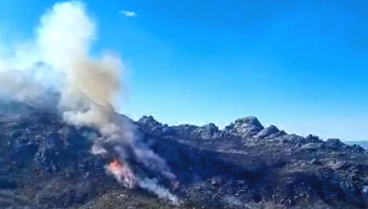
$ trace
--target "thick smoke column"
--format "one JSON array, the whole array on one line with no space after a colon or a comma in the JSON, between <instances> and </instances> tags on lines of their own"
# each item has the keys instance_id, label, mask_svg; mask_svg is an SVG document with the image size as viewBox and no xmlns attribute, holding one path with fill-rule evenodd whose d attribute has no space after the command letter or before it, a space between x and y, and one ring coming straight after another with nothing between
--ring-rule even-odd
<instances>
[{"instance_id":1,"label":"thick smoke column","mask_svg":"<svg viewBox=\"0 0 368 209\"><path fill-rule=\"evenodd\" d=\"M63 72L65 77L61 92L60 108L67 111L64 115L66 120L76 125L85 125L94 126L100 128L112 122L114 113L113 106L113 99L120 87L119 77L118 73L122 70L122 65L119 58L109 55L102 55L102 59L94 59L90 57L88 53L93 42L96 38L95 31L95 26L85 13L85 8L80 2L68 2L66 3L57 4L41 18L41 24L37 31L37 42L44 60L51 64L55 70Z\"/></svg>"},{"instance_id":2,"label":"thick smoke column","mask_svg":"<svg viewBox=\"0 0 368 209\"><path fill-rule=\"evenodd\" d=\"M91 153L107 156L114 155L113 160L106 168L120 181L132 186L136 180L138 185L147 189L162 198L167 198L176 202L176 198L166 189L158 184L156 180L146 177L142 174L136 176L130 167L128 159L133 159L137 162L161 174L172 181L175 181L175 177L169 170L165 162L158 156L146 147L136 141L132 124L114 111L116 107L114 100L121 91L122 85L119 79L123 70L123 66L119 57L109 54L102 54L98 60L89 55L92 44L96 39L96 26L86 13L84 5L76 1L58 3L41 18L40 24L36 31L36 37L33 51L39 55L35 57L48 65L46 74L51 76L43 79L36 79L35 75L39 72L39 66L32 66L32 71L25 69L18 71L9 68L8 64L1 58L0 81L1 85L0 96L12 97L17 100L26 101L35 101L48 96L50 92L55 92L58 97L58 109L67 123L77 126L87 126L99 130L101 136L96 139ZM57 85L51 86L43 81L50 79L55 79L55 74L58 80Z\"/></svg>"}]
</instances>

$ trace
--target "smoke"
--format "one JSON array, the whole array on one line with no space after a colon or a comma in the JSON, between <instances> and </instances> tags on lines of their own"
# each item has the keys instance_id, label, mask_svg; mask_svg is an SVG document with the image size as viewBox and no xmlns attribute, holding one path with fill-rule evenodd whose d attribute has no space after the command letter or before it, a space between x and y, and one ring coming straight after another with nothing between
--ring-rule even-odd
<instances>
[{"instance_id":1,"label":"smoke","mask_svg":"<svg viewBox=\"0 0 368 209\"><path fill-rule=\"evenodd\" d=\"M169 190L159 185L155 179L153 179L145 178L138 182L139 186L149 191L153 192L157 194L159 198L166 199L170 200L170 201L176 205L180 204L179 203L179 201L177 197L171 194Z\"/></svg>"},{"instance_id":2,"label":"smoke","mask_svg":"<svg viewBox=\"0 0 368 209\"><path fill-rule=\"evenodd\" d=\"M33 52L31 58L35 63L41 61L46 65L35 65L28 68L18 69L11 64L15 63L5 59L0 59L0 96L11 97L16 100L28 102L42 101L52 93L58 96L57 103L57 108L66 122L77 127L86 126L99 130L101 137L93 139L92 154L104 155L114 152L121 164L130 167L127 159L133 154L137 161L141 162L146 166L162 173L174 181L175 177L170 171L164 160L146 147L137 142L132 124L115 112L116 108L115 98L122 92L123 86L120 80L124 67L119 57L111 53L103 53L97 58L90 55L92 45L97 40L95 23L88 15L84 4L77 1L72 1L61 3L57 3L41 17L39 26L35 30L35 39L31 44ZM138 185L158 195L159 197L177 201L175 196L156 182L143 177L137 177ZM122 172L112 172L117 179L130 178L125 174L131 172ZM133 153L126 153L126 149L121 148L126 146L133 148ZM106 149L105 144L112 144L113 149ZM28 57L17 57L17 59L31 60ZM14 53L20 55L28 56L23 53Z\"/></svg>"},{"instance_id":3,"label":"smoke","mask_svg":"<svg viewBox=\"0 0 368 209\"><path fill-rule=\"evenodd\" d=\"M51 64L56 71L61 71L65 77L63 87L61 90L60 108L65 109L64 117L66 121L76 125L84 125L93 126L99 128L112 122L112 117L114 113L113 99L121 86L118 73L122 70L122 63L118 57L108 54L103 54L100 59L94 59L89 56L90 47L96 39L96 27L90 18L86 14L84 4L75 1L57 4L41 18L41 23L37 31L37 43L44 60Z\"/></svg>"},{"instance_id":4,"label":"smoke","mask_svg":"<svg viewBox=\"0 0 368 209\"><path fill-rule=\"evenodd\" d=\"M47 71L49 66L48 66L43 63L38 63L25 70L19 70L15 68L11 70L3 65L0 69L0 98L11 99L22 102L27 103L34 106L43 107L50 103L55 103L55 95L57 87L57 82L46 82L53 80L51 74L49 75L49 79L45 79L45 71Z\"/></svg>"},{"instance_id":5,"label":"smoke","mask_svg":"<svg viewBox=\"0 0 368 209\"><path fill-rule=\"evenodd\" d=\"M20 71L16 70L11 70L13 71L8 71L0 72L0 80L1 88L0 95L4 97L12 97L19 101L28 101L35 98L42 98L43 93L44 89L40 84L35 82L31 79L25 74Z\"/></svg>"}]
</instances>

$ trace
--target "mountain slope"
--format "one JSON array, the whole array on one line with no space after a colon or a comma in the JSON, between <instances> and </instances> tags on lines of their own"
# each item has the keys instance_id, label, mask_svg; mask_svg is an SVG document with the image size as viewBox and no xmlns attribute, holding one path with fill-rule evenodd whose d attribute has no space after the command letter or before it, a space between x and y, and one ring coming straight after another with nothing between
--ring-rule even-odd
<instances>
[{"instance_id":1,"label":"mountain slope","mask_svg":"<svg viewBox=\"0 0 368 209\"><path fill-rule=\"evenodd\" d=\"M366 149L368 149L368 141L348 141L350 142L345 142L352 145L356 144Z\"/></svg>"},{"instance_id":2,"label":"mountain slope","mask_svg":"<svg viewBox=\"0 0 368 209\"><path fill-rule=\"evenodd\" d=\"M264 128L256 117L241 118L220 131L213 123L200 127L190 125L170 126L159 123L152 117L144 117L133 123L142 142L164 159L178 179L181 185L176 189L171 187L170 192L179 198L181 204L177 207L165 199L158 199L155 195L140 188L129 189L120 184L105 171L106 159L90 153L92 142L89 137L97 131L85 127L77 128L67 125L56 112L26 108L21 108L21 114L7 111L0 111L0 208L119 208L296 208L368 208L368 152L357 145L349 146L336 139L330 139L325 142L314 136L302 137L281 131L274 126ZM150 172L136 165L139 172Z\"/></svg>"}]
</instances>

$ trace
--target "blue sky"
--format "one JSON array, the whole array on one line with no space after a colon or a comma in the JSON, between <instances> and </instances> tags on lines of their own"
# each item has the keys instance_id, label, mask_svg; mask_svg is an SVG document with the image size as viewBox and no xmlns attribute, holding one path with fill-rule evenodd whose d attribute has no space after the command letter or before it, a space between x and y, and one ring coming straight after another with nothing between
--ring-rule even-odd
<instances>
[{"instance_id":1,"label":"blue sky","mask_svg":"<svg viewBox=\"0 0 368 209\"><path fill-rule=\"evenodd\" d=\"M126 80L129 94L123 111L135 119L143 115L151 114L160 121L171 124L186 123L202 124L210 122L223 126L242 116L256 115L264 125L274 124L288 132L305 135L311 133L324 137L336 137L351 140L368 140L368 13L368 2L364 0L347 1L343 0L327 1L307 0L253 1L231 0L187 0L183 1L161 0L111 0L97 1L84 1L90 14L97 21L99 38L93 50L110 49L118 52L129 70ZM38 24L39 18L56 1L0 0L0 38L7 41L25 40L32 36L33 28ZM138 15L128 18L120 10L132 11Z\"/></svg>"}]
</instances>

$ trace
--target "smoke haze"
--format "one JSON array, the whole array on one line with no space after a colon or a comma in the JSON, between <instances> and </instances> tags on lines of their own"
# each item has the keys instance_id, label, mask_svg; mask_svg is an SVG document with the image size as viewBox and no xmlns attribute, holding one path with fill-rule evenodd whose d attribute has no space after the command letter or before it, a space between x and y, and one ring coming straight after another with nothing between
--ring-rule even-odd
<instances>
[{"instance_id":1,"label":"smoke haze","mask_svg":"<svg viewBox=\"0 0 368 209\"><path fill-rule=\"evenodd\" d=\"M57 101L57 107L65 122L78 127L87 126L99 130L101 137L93 139L95 143L91 150L93 154L105 154L111 152L104 147L104 143L114 143L114 152L118 153L118 161L126 161L127 155L121 146L131 146L138 161L155 170L159 170L172 176L165 161L146 147L136 141L132 125L115 112L116 106L115 100L117 96L121 96L122 84L120 80L123 70L123 64L119 57L109 53L103 54L97 59L89 55L93 43L97 40L96 32L97 28L94 22L88 15L84 4L77 1L57 3L41 17L39 26L35 30L35 38L32 42L32 56L28 57L27 53L14 52L17 56L10 59L2 57L0 61L0 96L35 104L35 101L51 102L55 100L44 100L54 93L58 96ZM155 193L161 198L176 199L170 192L161 186L153 179L137 177L138 185ZM12 66L15 60L33 60L34 65L19 69L19 66ZM123 174L134 175L130 173L112 172L117 179L128 178ZM122 162L125 166L129 167L128 162ZM40 62L45 64L35 64Z\"/></svg>"}]
</instances>

